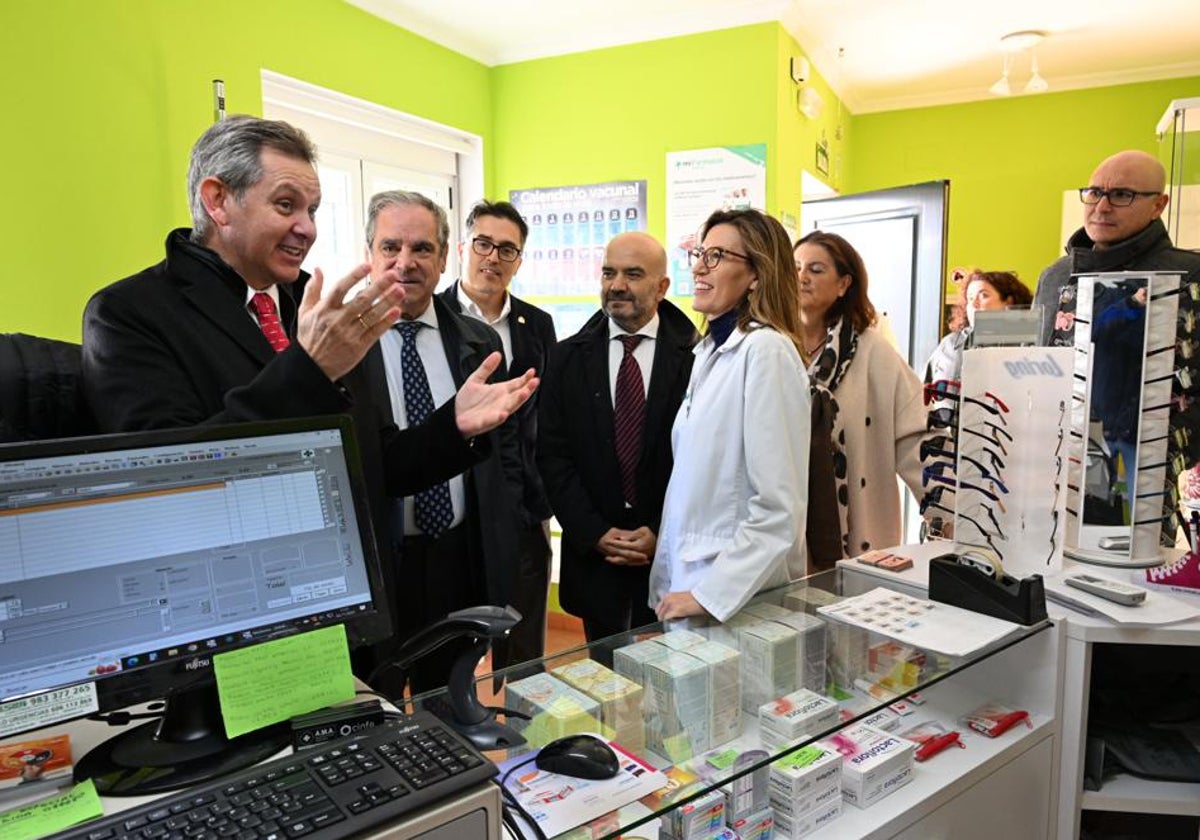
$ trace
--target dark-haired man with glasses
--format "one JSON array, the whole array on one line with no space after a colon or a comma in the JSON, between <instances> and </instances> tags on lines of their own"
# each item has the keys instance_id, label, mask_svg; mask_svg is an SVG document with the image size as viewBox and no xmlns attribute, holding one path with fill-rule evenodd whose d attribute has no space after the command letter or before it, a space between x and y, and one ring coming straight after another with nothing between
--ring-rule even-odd
<instances>
[{"instance_id":1,"label":"dark-haired man with glasses","mask_svg":"<svg viewBox=\"0 0 1200 840\"><path fill-rule=\"evenodd\" d=\"M466 238L458 244L462 277L438 296L452 310L488 324L499 336L511 371L536 370L540 377L556 338L552 317L546 312L511 294L508 288L520 268L528 230L526 222L512 203L483 201L474 204L465 221ZM522 492L518 508L517 538L519 561L519 583L511 603L524 617L505 642L510 664L544 656L546 610L550 577L551 554L548 521L552 513L536 466L537 412L536 397L525 404L517 417L522 477Z\"/></svg>"}]
</instances>

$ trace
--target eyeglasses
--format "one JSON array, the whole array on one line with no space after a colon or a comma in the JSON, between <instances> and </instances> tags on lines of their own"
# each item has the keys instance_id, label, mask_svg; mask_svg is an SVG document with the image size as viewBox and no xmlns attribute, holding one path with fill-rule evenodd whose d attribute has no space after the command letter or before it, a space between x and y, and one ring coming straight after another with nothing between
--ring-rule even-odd
<instances>
[{"instance_id":1,"label":"eyeglasses","mask_svg":"<svg viewBox=\"0 0 1200 840\"><path fill-rule=\"evenodd\" d=\"M472 251L481 256L487 256L496 250L500 260L506 262L514 262L521 256L522 250L511 244L498 244L482 237L476 237L471 240Z\"/></svg>"},{"instance_id":2,"label":"eyeglasses","mask_svg":"<svg viewBox=\"0 0 1200 840\"><path fill-rule=\"evenodd\" d=\"M705 267L710 270L715 269L725 257L729 256L738 258L750 263L751 259L748 255L742 254L732 250L720 247L705 248L698 246L688 251L689 267L694 266L696 262L702 262Z\"/></svg>"},{"instance_id":3,"label":"eyeglasses","mask_svg":"<svg viewBox=\"0 0 1200 840\"><path fill-rule=\"evenodd\" d=\"M1123 188L1117 188L1106 190L1096 187L1079 188L1079 194L1081 202L1088 205L1095 205L1100 203L1104 198L1108 198L1111 205L1117 207L1130 206L1137 197L1148 197L1161 195L1161 191L1139 191Z\"/></svg>"},{"instance_id":4,"label":"eyeglasses","mask_svg":"<svg viewBox=\"0 0 1200 840\"><path fill-rule=\"evenodd\" d=\"M962 481L958 479L945 476L932 472L927 469L922 473L922 486L927 485L929 481L935 481L954 488L969 490L981 493L999 506L1002 513L1007 513L1007 509L1003 504L999 496L987 489L974 484Z\"/></svg>"}]
</instances>

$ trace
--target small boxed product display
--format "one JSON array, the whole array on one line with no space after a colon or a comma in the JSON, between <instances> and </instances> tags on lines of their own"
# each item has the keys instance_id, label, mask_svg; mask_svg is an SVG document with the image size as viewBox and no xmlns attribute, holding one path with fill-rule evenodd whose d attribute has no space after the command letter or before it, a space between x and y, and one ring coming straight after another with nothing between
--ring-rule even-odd
<instances>
[{"instance_id":1,"label":"small boxed product display","mask_svg":"<svg viewBox=\"0 0 1200 840\"><path fill-rule=\"evenodd\" d=\"M891 733L860 723L842 730L823 742L842 755L842 796L848 802L864 809L911 781L916 745Z\"/></svg>"},{"instance_id":2,"label":"small boxed product display","mask_svg":"<svg viewBox=\"0 0 1200 840\"><path fill-rule=\"evenodd\" d=\"M817 734L836 725L839 719L839 706L835 701L807 689L800 690L763 704L759 709L760 737L764 748L770 750Z\"/></svg>"},{"instance_id":3,"label":"small boxed product display","mask_svg":"<svg viewBox=\"0 0 1200 840\"><path fill-rule=\"evenodd\" d=\"M884 708L862 719L862 723L866 724L885 731L894 731L900 727L902 720L902 716L897 712L889 708Z\"/></svg>"},{"instance_id":4,"label":"small boxed product display","mask_svg":"<svg viewBox=\"0 0 1200 840\"><path fill-rule=\"evenodd\" d=\"M919 684L923 670L926 665L926 654L920 650L892 640L885 640L868 647L868 671L872 680L885 689L894 693L901 693L911 690Z\"/></svg>"},{"instance_id":5,"label":"small boxed product display","mask_svg":"<svg viewBox=\"0 0 1200 840\"><path fill-rule=\"evenodd\" d=\"M735 820L752 815L763 810L769 803L769 754L764 750L741 750L735 747L709 751L696 759L691 764L693 772L707 783L728 779L720 788L726 795L726 820L732 825ZM738 773L743 774L729 780L730 775ZM757 765L756 770L745 772L748 768Z\"/></svg>"},{"instance_id":6,"label":"small boxed product display","mask_svg":"<svg viewBox=\"0 0 1200 840\"><path fill-rule=\"evenodd\" d=\"M706 637L697 632L681 629L676 629L663 634L655 639L657 643L675 651L685 651L694 646L709 641Z\"/></svg>"},{"instance_id":7,"label":"small boxed product display","mask_svg":"<svg viewBox=\"0 0 1200 840\"><path fill-rule=\"evenodd\" d=\"M769 806L743 817L737 818L726 815L729 826L735 833L738 840L770 840L775 836L774 827L774 811Z\"/></svg>"},{"instance_id":8,"label":"small boxed product display","mask_svg":"<svg viewBox=\"0 0 1200 840\"><path fill-rule=\"evenodd\" d=\"M657 641L662 636L637 642L614 650L613 655L613 668L616 673L640 685L645 686L645 665L649 662L662 658L670 652L670 648L665 647Z\"/></svg>"},{"instance_id":9,"label":"small boxed product display","mask_svg":"<svg viewBox=\"0 0 1200 840\"><path fill-rule=\"evenodd\" d=\"M551 673L569 685L600 703L601 722L612 731L617 742L636 753L644 749L643 700L643 687L629 679L590 659L583 659L554 668Z\"/></svg>"},{"instance_id":10,"label":"small boxed product display","mask_svg":"<svg viewBox=\"0 0 1200 840\"><path fill-rule=\"evenodd\" d=\"M811 587L806 583L798 583L784 595L783 607L796 612L810 612L821 606L827 606L843 600L842 596L815 587Z\"/></svg>"},{"instance_id":11,"label":"small boxed product display","mask_svg":"<svg viewBox=\"0 0 1200 840\"><path fill-rule=\"evenodd\" d=\"M958 732L946 729L943 725L935 721L925 721L898 733L899 737L911 741L917 745L914 757L916 762L922 762L932 757L948 747L955 746L962 748L967 747L961 740Z\"/></svg>"},{"instance_id":12,"label":"small boxed product display","mask_svg":"<svg viewBox=\"0 0 1200 840\"><path fill-rule=\"evenodd\" d=\"M610 738L613 733L603 726L598 702L553 676L542 673L511 683L507 686L506 705L531 717L528 721L513 717L510 724L527 739L527 745L509 750L510 755L537 748L565 735L592 732L599 732Z\"/></svg>"},{"instance_id":13,"label":"small boxed product display","mask_svg":"<svg viewBox=\"0 0 1200 840\"><path fill-rule=\"evenodd\" d=\"M646 747L674 763L687 760L711 747L709 726L711 718L709 691L709 666L695 657L668 651L666 656L646 664Z\"/></svg>"},{"instance_id":14,"label":"small boxed product display","mask_svg":"<svg viewBox=\"0 0 1200 840\"><path fill-rule=\"evenodd\" d=\"M799 635L797 650L797 688L808 688L820 691L826 687L826 623L818 617L801 612L797 612L768 603L749 605L744 612L793 628Z\"/></svg>"},{"instance_id":15,"label":"small boxed product display","mask_svg":"<svg viewBox=\"0 0 1200 840\"><path fill-rule=\"evenodd\" d=\"M823 744L809 744L771 763L769 777L769 802L779 812L798 815L825 803L830 797L829 790L838 792L831 798L839 798L841 783L841 755L835 750Z\"/></svg>"},{"instance_id":16,"label":"small boxed product display","mask_svg":"<svg viewBox=\"0 0 1200 840\"><path fill-rule=\"evenodd\" d=\"M714 747L734 740L741 735L741 700L742 694L740 656L739 651L715 642L705 641L687 648L683 653L705 663L709 670L710 745Z\"/></svg>"},{"instance_id":17,"label":"small boxed product display","mask_svg":"<svg viewBox=\"0 0 1200 840\"><path fill-rule=\"evenodd\" d=\"M742 656L742 677L743 707L745 711L756 714L763 703L794 691L796 687L797 646L799 641L799 634L791 628L774 622L765 621L746 626L740 630L740 648Z\"/></svg>"},{"instance_id":18,"label":"small boxed product display","mask_svg":"<svg viewBox=\"0 0 1200 840\"><path fill-rule=\"evenodd\" d=\"M660 829L660 840L707 840L725 827L725 796L719 791L713 790L669 812L663 817Z\"/></svg>"},{"instance_id":19,"label":"small boxed product display","mask_svg":"<svg viewBox=\"0 0 1200 840\"><path fill-rule=\"evenodd\" d=\"M776 811L775 815L774 836L780 840L798 840L811 834L836 820L842 814L842 801L840 797L834 797L831 801L798 816L794 816Z\"/></svg>"},{"instance_id":20,"label":"small boxed product display","mask_svg":"<svg viewBox=\"0 0 1200 840\"><path fill-rule=\"evenodd\" d=\"M660 811L687 795L703 784L701 777L683 766L675 765L663 771L667 781L665 786L638 800L652 811Z\"/></svg>"}]
</instances>

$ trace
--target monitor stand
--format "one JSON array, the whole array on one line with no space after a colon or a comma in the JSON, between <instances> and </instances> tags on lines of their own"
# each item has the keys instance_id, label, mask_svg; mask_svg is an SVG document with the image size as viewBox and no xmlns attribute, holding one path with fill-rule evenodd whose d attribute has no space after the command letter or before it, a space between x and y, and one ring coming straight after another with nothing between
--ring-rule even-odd
<instances>
[{"instance_id":1,"label":"monitor stand","mask_svg":"<svg viewBox=\"0 0 1200 840\"><path fill-rule=\"evenodd\" d=\"M93 779L98 793L108 796L130 796L164 792L194 785L255 764L281 751L290 744L290 732L285 725L275 725L230 739L226 738L215 684L211 682L204 686L177 692L168 698L161 719L127 730L102 743L77 762L74 771L75 781Z\"/></svg>"}]
</instances>

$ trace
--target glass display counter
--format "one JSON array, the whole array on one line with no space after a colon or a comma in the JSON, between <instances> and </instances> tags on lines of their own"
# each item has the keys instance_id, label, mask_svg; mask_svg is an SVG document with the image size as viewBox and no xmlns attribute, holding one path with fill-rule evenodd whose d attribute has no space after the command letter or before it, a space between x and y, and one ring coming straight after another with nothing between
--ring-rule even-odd
<instances>
[{"instance_id":1,"label":"glass display counter","mask_svg":"<svg viewBox=\"0 0 1200 840\"><path fill-rule=\"evenodd\" d=\"M1009 783L1022 798L1022 815L996 812L1007 836L1046 837L1054 805L1052 743L1057 718L1056 630L1048 621L1029 627L1009 625L982 647L956 656L901 641L916 626L944 628L942 650L969 647L979 625L992 620L975 615L957 630L948 624L944 605L932 605L897 581L884 587L885 602L833 617L828 609L880 588L880 579L844 566L760 595L726 624L680 628L655 625L489 675L476 685L485 704L512 710L507 721L528 743L490 755L500 766L510 789L529 785L534 750L572 733L599 733L618 746L624 771L643 772L634 758L665 774L662 789L599 815L582 827L553 836L578 840L611 837L717 837L722 824L739 829L740 838L759 837L765 816L773 818L775 837L814 836L843 837L906 836L918 826L959 827L975 836L988 836L977 821L1004 798L1003 768L1011 767ZM988 704L1024 714L1017 725L993 738L974 733L963 723L963 716ZM916 729L953 745L922 760L903 734ZM555 790L560 799L581 798L579 787L567 779ZM435 692L415 700L438 711L445 699ZM987 796L972 799L969 791L987 777ZM887 635L855 625L856 621L888 626Z\"/></svg>"}]
</instances>

